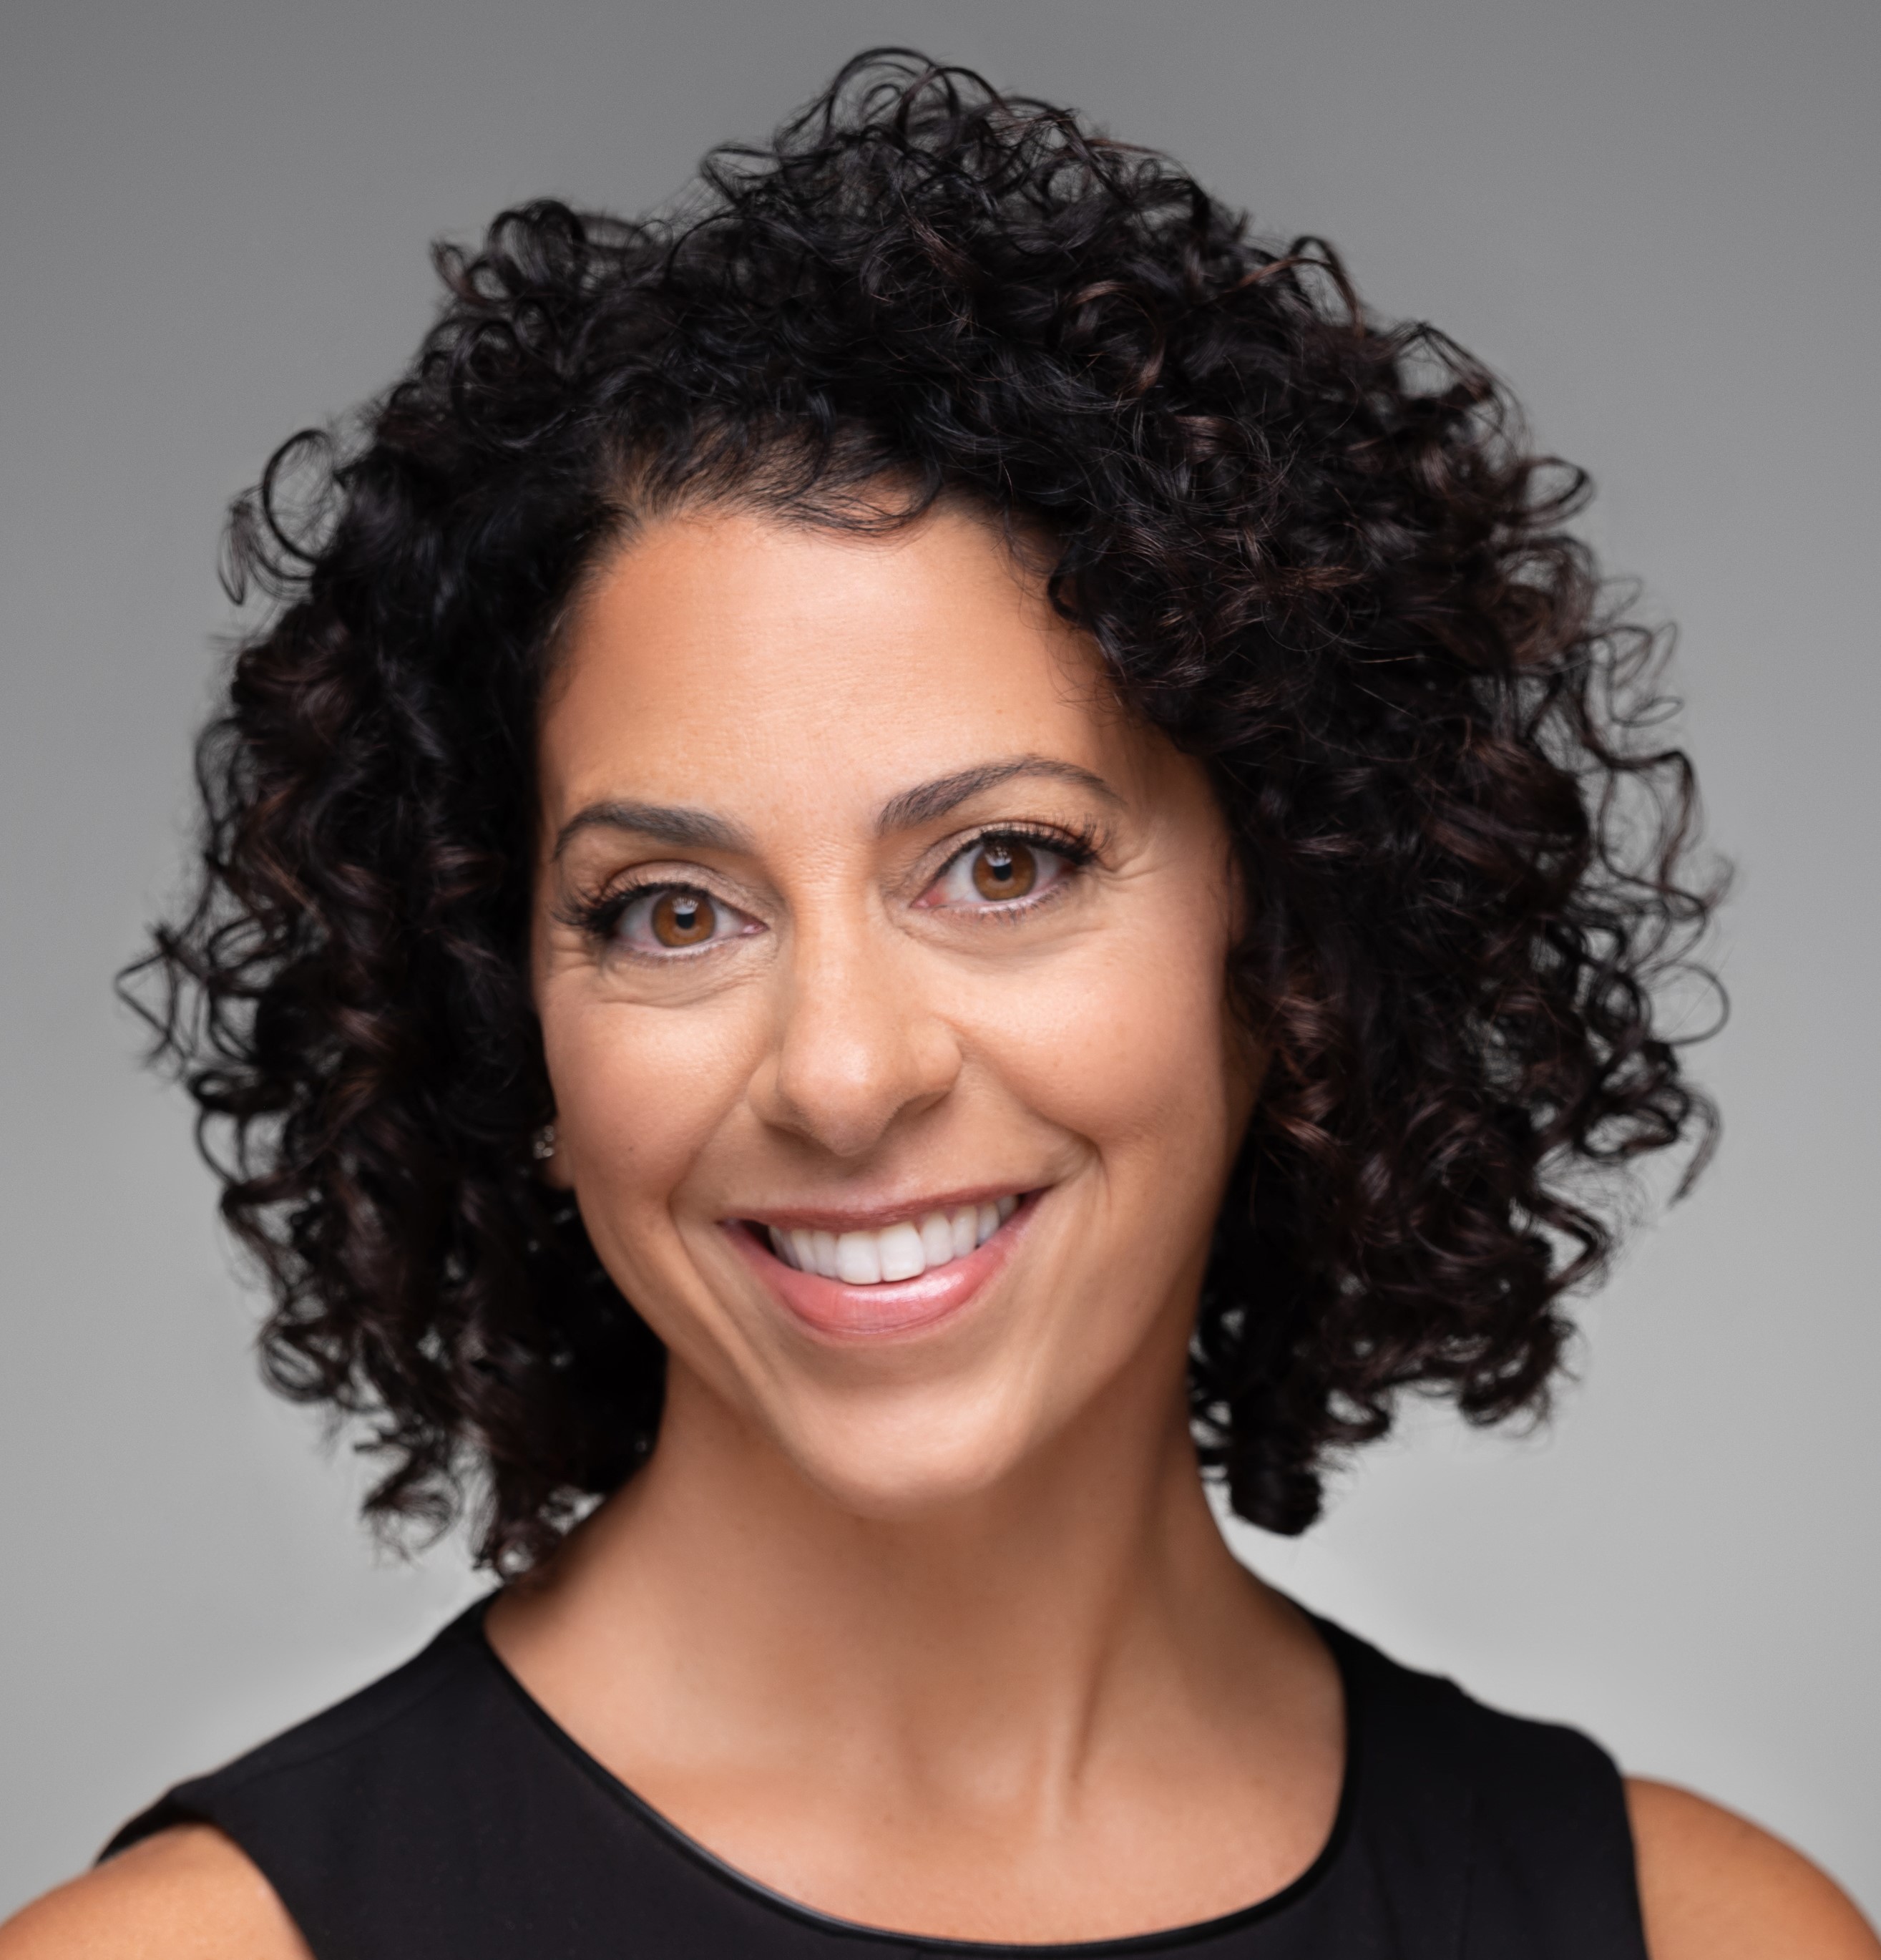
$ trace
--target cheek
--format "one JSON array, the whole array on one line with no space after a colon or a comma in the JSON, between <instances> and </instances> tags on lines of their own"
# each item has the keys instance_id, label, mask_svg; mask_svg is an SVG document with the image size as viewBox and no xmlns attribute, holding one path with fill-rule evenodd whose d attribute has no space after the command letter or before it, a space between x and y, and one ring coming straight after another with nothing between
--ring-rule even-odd
<instances>
[{"instance_id":1,"label":"cheek","mask_svg":"<svg viewBox=\"0 0 1881 1960\"><path fill-rule=\"evenodd\" d=\"M1126 1182L1142 1198L1158 1195L1149 1185L1193 1195L1203 1210L1238 1143L1245 1099L1235 1085L1225 992L1226 927L1194 930L1196 913L1158 907L1129 929L1095 934L1079 957L1061 963L1010 998L994 1034L999 1071L1034 1111L1093 1146L1112 1182ZM1177 1211L1194 1208L1175 1196Z\"/></svg>"},{"instance_id":2,"label":"cheek","mask_svg":"<svg viewBox=\"0 0 1881 1960\"><path fill-rule=\"evenodd\" d=\"M561 1138L591 1231L623 1246L629 1223L662 1208L738 1103L750 1073L746 1017L727 1009L677 1011L593 1001L560 1005L551 996L542 1003L545 1049Z\"/></svg>"}]
</instances>

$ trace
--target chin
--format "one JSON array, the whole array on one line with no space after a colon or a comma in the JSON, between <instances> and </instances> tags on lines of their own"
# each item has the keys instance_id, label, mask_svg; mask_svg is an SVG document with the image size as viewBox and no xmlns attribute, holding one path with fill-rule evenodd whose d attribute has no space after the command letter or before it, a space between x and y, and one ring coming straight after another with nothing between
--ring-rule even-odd
<instances>
[{"instance_id":1,"label":"chin","mask_svg":"<svg viewBox=\"0 0 1881 1960\"><path fill-rule=\"evenodd\" d=\"M910 1411L898 1398L894 1407L863 1415L854 1411L825 1413L779 1427L776 1439L800 1475L829 1502L856 1517L904 1523L935 1516L983 1497L1017 1473L1037 1447L1044 1425L1008 1411L995 1414L983 1392L969 1407Z\"/></svg>"}]
</instances>

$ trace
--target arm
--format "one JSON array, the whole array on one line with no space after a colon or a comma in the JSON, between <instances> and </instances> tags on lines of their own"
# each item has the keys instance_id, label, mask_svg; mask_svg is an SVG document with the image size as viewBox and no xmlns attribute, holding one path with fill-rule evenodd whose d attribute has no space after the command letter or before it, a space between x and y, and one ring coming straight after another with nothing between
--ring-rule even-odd
<instances>
[{"instance_id":1,"label":"arm","mask_svg":"<svg viewBox=\"0 0 1881 1960\"><path fill-rule=\"evenodd\" d=\"M1778 1838L1716 1804L1672 1786L1628 1778L1626 1788L1651 1960L1881 1960L1881 1943L1855 1906L1825 1874Z\"/></svg>"},{"instance_id":2,"label":"arm","mask_svg":"<svg viewBox=\"0 0 1881 1960\"><path fill-rule=\"evenodd\" d=\"M204 1825L164 1830L37 1901L0 1929L0 1960L313 1960L313 1955L270 1886L250 1860L226 1837Z\"/></svg>"}]
</instances>

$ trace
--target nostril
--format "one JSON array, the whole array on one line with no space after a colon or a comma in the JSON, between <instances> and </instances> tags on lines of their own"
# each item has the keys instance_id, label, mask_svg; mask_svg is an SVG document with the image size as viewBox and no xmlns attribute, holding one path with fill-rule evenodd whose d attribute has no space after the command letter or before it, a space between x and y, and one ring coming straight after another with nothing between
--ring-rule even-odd
<instances>
[{"instance_id":1,"label":"nostril","mask_svg":"<svg viewBox=\"0 0 1881 1960\"><path fill-rule=\"evenodd\" d=\"M767 1123L813 1141L832 1157L847 1163L874 1150L895 1122L945 1096L958 1079L961 1058L958 1042L946 1020L927 1010L904 975L888 971L873 941L860 952L818 936L815 947L805 935L800 969L776 1032L775 1045L753 1081L753 1106Z\"/></svg>"}]
</instances>

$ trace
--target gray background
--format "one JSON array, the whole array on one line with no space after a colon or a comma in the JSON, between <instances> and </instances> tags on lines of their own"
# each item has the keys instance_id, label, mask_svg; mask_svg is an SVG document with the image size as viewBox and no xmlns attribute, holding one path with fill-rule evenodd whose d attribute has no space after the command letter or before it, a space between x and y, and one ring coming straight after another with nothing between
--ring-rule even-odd
<instances>
[{"instance_id":1,"label":"gray background","mask_svg":"<svg viewBox=\"0 0 1881 1960\"><path fill-rule=\"evenodd\" d=\"M1789 1834L1881 1910L1876 1290L1876 167L1881 12L1870 0L1266 0L529 2L11 1L0 27L0 808L4 808L0 1130L0 1911L85 1860L116 1822L160 1790L392 1663L477 1586L453 1544L414 1567L376 1557L349 1520L357 1468L254 1383L246 1347L255 1306L217 1238L180 1098L143 1078L107 980L177 876L188 734L209 696L211 636L230 625L211 575L220 510L287 431L344 408L391 377L428 316L427 238L546 190L635 208L675 191L710 140L762 132L863 43L904 38L1086 109L1129 138L1171 148L1269 228L1330 234L1381 307L1431 316L1515 379L1546 443L1593 466L1603 486L1591 534L1684 630L1680 673L1716 838L1743 867L1724 951L1736 1020L1702 1061L1729 1113L1725 1153L1701 1193L1648 1233L1590 1317L1581 1383L1550 1435L1482 1441L1428 1414L1352 1478L1330 1522L1299 1547L1247 1538L1255 1563L1413 1661L1454 1671L1485 1697L1581 1722L1635 1769L1690 1782Z\"/></svg>"}]
</instances>

